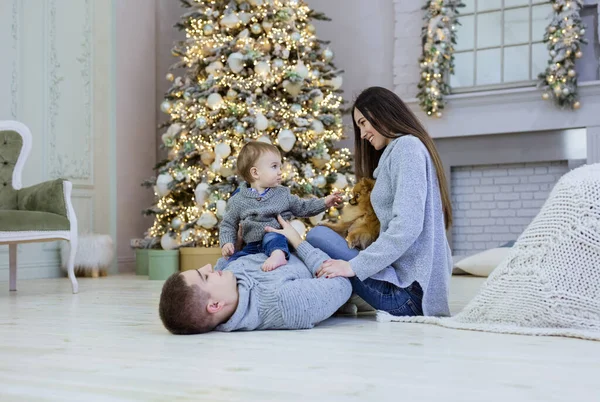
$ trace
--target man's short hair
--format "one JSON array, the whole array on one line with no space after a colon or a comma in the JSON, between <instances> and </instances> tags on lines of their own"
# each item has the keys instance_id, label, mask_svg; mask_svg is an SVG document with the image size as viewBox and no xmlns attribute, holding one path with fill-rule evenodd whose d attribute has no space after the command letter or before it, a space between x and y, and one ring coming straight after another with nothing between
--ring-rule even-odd
<instances>
[{"instance_id":1,"label":"man's short hair","mask_svg":"<svg viewBox=\"0 0 600 402\"><path fill-rule=\"evenodd\" d=\"M182 274L177 273L170 276L163 285L159 305L159 314L163 324L167 330L174 334L183 335L204 333L212 331L219 323L215 322L215 318L208 313L207 306L210 295L206 292L200 289L199 285L189 285Z\"/></svg>"}]
</instances>

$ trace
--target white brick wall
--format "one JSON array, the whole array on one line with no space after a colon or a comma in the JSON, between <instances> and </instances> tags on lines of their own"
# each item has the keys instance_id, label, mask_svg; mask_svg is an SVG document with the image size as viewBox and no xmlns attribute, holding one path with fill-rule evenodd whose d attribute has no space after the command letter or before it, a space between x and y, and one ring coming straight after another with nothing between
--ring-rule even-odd
<instances>
[{"instance_id":1,"label":"white brick wall","mask_svg":"<svg viewBox=\"0 0 600 402\"><path fill-rule=\"evenodd\" d=\"M518 237L539 211L558 179L569 170L566 161L554 162L491 165L477 166L464 166L452 168L451 177L451 195L454 212L454 224L452 230L452 247L454 255L466 255L490 248L496 247Z\"/></svg>"}]
</instances>

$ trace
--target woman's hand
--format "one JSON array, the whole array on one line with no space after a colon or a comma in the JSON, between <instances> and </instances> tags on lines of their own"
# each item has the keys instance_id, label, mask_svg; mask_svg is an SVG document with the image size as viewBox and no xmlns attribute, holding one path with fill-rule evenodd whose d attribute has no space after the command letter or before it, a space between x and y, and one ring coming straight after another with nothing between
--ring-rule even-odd
<instances>
[{"instance_id":1,"label":"woman's hand","mask_svg":"<svg viewBox=\"0 0 600 402\"><path fill-rule=\"evenodd\" d=\"M330 259L325 261L319 269L316 274L318 278L325 276L326 278L343 277L354 277L355 275L354 271L353 271L349 262L341 260L334 260Z\"/></svg>"},{"instance_id":2,"label":"woman's hand","mask_svg":"<svg viewBox=\"0 0 600 402\"><path fill-rule=\"evenodd\" d=\"M277 233L282 235L286 237L289 243L295 248L296 248L301 244L303 240L297 231L292 227L290 223L286 221L279 215L278 215L277 219L282 228L282 229L278 230L271 227L266 227L265 230L267 232Z\"/></svg>"}]
</instances>

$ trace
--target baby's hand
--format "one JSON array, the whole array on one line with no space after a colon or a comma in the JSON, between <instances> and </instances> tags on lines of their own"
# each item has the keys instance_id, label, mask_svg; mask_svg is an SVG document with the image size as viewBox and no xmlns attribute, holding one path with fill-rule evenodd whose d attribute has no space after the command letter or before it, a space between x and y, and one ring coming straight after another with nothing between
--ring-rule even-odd
<instances>
[{"instance_id":1,"label":"baby's hand","mask_svg":"<svg viewBox=\"0 0 600 402\"><path fill-rule=\"evenodd\" d=\"M336 207L342 204L343 202L343 198L342 193L338 191L326 197L325 200L326 206L329 208L334 206Z\"/></svg>"},{"instance_id":2,"label":"baby's hand","mask_svg":"<svg viewBox=\"0 0 600 402\"><path fill-rule=\"evenodd\" d=\"M234 246L232 243L226 243L222 248L222 256L224 257L228 257L232 255L233 255L234 251L235 251Z\"/></svg>"}]
</instances>

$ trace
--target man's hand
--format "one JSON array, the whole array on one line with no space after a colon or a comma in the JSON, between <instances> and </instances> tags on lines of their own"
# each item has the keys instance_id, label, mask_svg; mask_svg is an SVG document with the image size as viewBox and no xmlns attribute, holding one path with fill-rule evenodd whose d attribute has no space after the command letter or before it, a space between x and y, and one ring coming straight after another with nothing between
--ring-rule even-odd
<instances>
[{"instance_id":1,"label":"man's hand","mask_svg":"<svg viewBox=\"0 0 600 402\"><path fill-rule=\"evenodd\" d=\"M227 258L227 257L231 256L235 252L234 245L231 243L226 243L222 248L222 256Z\"/></svg>"},{"instance_id":2,"label":"man's hand","mask_svg":"<svg viewBox=\"0 0 600 402\"><path fill-rule=\"evenodd\" d=\"M351 267L350 263L346 261L340 260L334 260L330 259L325 261L316 273L317 277L325 276L326 278L343 277L351 277L355 276L355 274Z\"/></svg>"},{"instance_id":3,"label":"man's hand","mask_svg":"<svg viewBox=\"0 0 600 402\"><path fill-rule=\"evenodd\" d=\"M265 232L277 233L282 235L286 237L289 243L296 249L303 241L298 232L292 227L290 223L286 221L279 215L277 217L278 221L282 228L278 230L271 227L265 227Z\"/></svg>"},{"instance_id":4,"label":"man's hand","mask_svg":"<svg viewBox=\"0 0 600 402\"><path fill-rule=\"evenodd\" d=\"M335 192L325 198L325 202L327 207L330 208L335 206L336 207L342 204L343 202L343 197L341 192Z\"/></svg>"}]
</instances>

